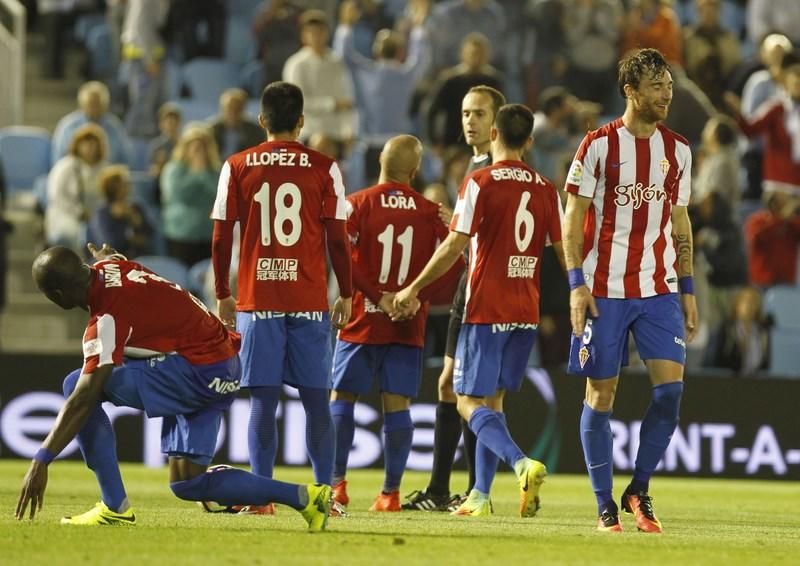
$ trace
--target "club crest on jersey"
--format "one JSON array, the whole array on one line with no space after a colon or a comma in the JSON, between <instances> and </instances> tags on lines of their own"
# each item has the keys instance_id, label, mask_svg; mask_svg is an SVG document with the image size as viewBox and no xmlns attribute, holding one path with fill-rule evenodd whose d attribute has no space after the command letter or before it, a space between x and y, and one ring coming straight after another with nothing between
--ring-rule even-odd
<instances>
[{"instance_id":1,"label":"club crest on jersey","mask_svg":"<svg viewBox=\"0 0 800 566\"><path fill-rule=\"evenodd\" d=\"M632 204L634 209L639 209L645 202L649 203L651 202L666 201L667 194L664 188L654 184L647 186L640 182L621 185L617 185L614 190L616 195L615 202L616 206L624 207Z\"/></svg>"},{"instance_id":2,"label":"club crest on jersey","mask_svg":"<svg viewBox=\"0 0 800 566\"><path fill-rule=\"evenodd\" d=\"M584 368L589 359L590 355L588 348L586 346L582 346L578 352L579 362L581 369L585 369Z\"/></svg>"},{"instance_id":3,"label":"club crest on jersey","mask_svg":"<svg viewBox=\"0 0 800 566\"><path fill-rule=\"evenodd\" d=\"M666 158L662 158L660 162L660 168L662 172L662 174L666 176L670 168L670 164L668 160Z\"/></svg>"},{"instance_id":4,"label":"club crest on jersey","mask_svg":"<svg viewBox=\"0 0 800 566\"><path fill-rule=\"evenodd\" d=\"M398 194L401 191L390 191L386 194L381 193L380 198L381 207L386 208L410 210L416 210L416 204L414 198L409 196Z\"/></svg>"}]
</instances>

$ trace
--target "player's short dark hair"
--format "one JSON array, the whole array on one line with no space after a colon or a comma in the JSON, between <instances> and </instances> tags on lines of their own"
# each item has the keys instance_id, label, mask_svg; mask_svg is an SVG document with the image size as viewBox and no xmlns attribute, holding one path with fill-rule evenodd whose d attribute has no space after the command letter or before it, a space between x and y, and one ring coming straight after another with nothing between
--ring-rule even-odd
<instances>
[{"instance_id":1,"label":"player's short dark hair","mask_svg":"<svg viewBox=\"0 0 800 566\"><path fill-rule=\"evenodd\" d=\"M301 89L294 84L282 81L276 81L266 86L262 93L260 106L262 115L266 124L267 131L272 133L291 132L296 128L302 114L304 101Z\"/></svg>"},{"instance_id":2,"label":"player's short dark hair","mask_svg":"<svg viewBox=\"0 0 800 566\"><path fill-rule=\"evenodd\" d=\"M468 94L480 94L488 97L491 101L493 113L496 116L502 106L506 104L506 98L499 90L487 85L478 85L469 89Z\"/></svg>"},{"instance_id":3,"label":"player's short dark hair","mask_svg":"<svg viewBox=\"0 0 800 566\"><path fill-rule=\"evenodd\" d=\"M661 52L656 49L648 48L632 51L620 61L618 67L618 85L620 94L625 98L624 86L629 83L634 89L638 88L641 80L647 76L652 78L659 77L665 72L671 72L671 68Z\"/></svg>"},{"instance_id":4,"label":"player's short dark hair","mask_svg":"<svg viewBox=\"0 0 800 566\"><path fill-rule=\"evenodd\" d=\"M511 149L519 149L523 147L532 134L534 123L534 117L533 113L527 106L520 104L507 104L500 108L495 118L495 125L502 143L507 147Z\"/></svg>"},{"instance_id":5,"label":"player's short dark hair","mask_svg":"<svg viewBox=\"0 0 800 566\"><path fill-rule=\"evenodd\" d=\"M563 106L570 95L569 91L565 88L561 86L552 86L543 90L538 99L539 108L545 115L549 115Z\"/></svg>"},{"instance_id":6,"label":"player's short dark hair","mask_svg":"<svg viewBox=\"0 0 800 566\"><path fill-rule=\"evenodd\" d=\"M796 52L790 51L784 54L781 61L781 70L785 70L791 67L796 65L800 65L800 57Z\"/></svg>"},{"instance_id":7,"label":"player's short dark hair","mask_svg":"<svg viewBox=\"0 0 800 566\"><path fill-rule=\"evenodd\" d=\"M737 134L738 132L736 122L730 117L723 115L715 116L714 137L717 143L724 147L735 145L737 142Z\"/></svg>"}]
</instances>

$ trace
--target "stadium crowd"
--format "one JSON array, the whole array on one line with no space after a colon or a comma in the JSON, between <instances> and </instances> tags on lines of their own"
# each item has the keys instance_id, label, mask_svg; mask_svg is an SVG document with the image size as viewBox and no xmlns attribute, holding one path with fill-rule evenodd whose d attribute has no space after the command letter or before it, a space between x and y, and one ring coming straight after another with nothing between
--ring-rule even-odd
<instances>
[{"instance_id":1,"label":"stadium crowd","mask_svg":"<svg viewBox=\"0 0 800 566\"><path fill-rule=\"evenodd\" d=\"M54 125L51 173L38 191L47 242L82 249L88 235L134 254L168 255L191 267L211 257L212 221L208 218L221 165L227 157L264 139L257 122L257 99L264 85L283 78L301 86L306 100L302 141L340 161L348 194L376 182L379 171L378 154L388 138L404 132L419 136L425 144L421 170L414 187L452 208L471 153L462 133L460 102L470 87L483 84L499 88L510 102L523 102L536 111L534 146L525 160L561 188L581 136L622 112L624 102L616 90L616 61L632 47L656 47L671 64L675 83L671 110L665 124L688 139L696 156L691 210L697 252L695 262L702 326L697 344L690 349L689 366L726 367L741 375L754 375L769 365L768 320L760 306L764 291L776 285L796 285L800 212L800 64L794 55L800 20L797 2L717 0L528 0L294 1L41 0L27 3L33 24L46 33L41 72L54 78L63 75L64 53L77 47L86 55L86 81L77 95L77 108ZM547 300L566 285L558 268L545 271L544 315L542 335L568 336L567 301ZM445 315L433 308L426 355L441 354ZM552 350L542 349L540 360L549 364Z\"/></svg>"}]
</instances>

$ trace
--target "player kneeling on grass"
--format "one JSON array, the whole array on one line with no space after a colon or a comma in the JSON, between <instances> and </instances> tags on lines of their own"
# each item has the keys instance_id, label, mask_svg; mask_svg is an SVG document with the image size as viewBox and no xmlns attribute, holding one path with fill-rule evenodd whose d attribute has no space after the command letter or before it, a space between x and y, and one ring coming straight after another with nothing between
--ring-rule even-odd
<instances>
[{"instance_id":1,"label":"player kneeling on grass","mask_svg":"<svg viewBox=\"0 0 800 566\"><path fill-rule=\"evenodd\" d=\"M411 398L416 397L421 379L422 353L427 315L427 304L401 321L392 322L394 293L410 278L416 277L435 251L437 244L447 236L447 229L440 219L440 209L411 188L410 184L421 164L422 143L410 134L392 137L385 145L380 157L381 169L379 184L351 195L347 201L347 229L352 245L353 280L357 291L353 301L352 320L339 332L334 355L331 411L336 429L336 454L333 489L336 511L349 503L345 478L349 453L354 439L354 406L359 394L368 393L375 378L379 376L384 412L384 454L385 476L383 488L369 511L400 511L399 488L412 444L413 426L410 414ZM455 287L464 262L458 262L438 287Z\"/></svg>"},{"instance_id":2,"label":"player kneeling on grass","mask_svg":"<svg viewBox=\"0 0 800 566\"><path fill-rule=\"evenodd\" d=\"M230 406L240 385L239 336L231 332L201 302L179 286L128 260L106 246L98 251L91 243L88 247L98 262L92 266L86 265L74 251L61 246L45 250L34 260L32 274L37 287L53 302L64 309L81 308L91 313L83 341L84 367L69 374L64 381L65 404L27 472L16 510L17 519L24 518L29 503L31 520L42 507L50 463L74 437L89 468L93 470L101 487L102 501L86 513L61 519L62 524L87 525L135 525L136 519L120 476L113 429L101 402L144 410L149 417L163 417L162 450L169 458L170 487L178 498L193 501L214 501L224 505L281 503L299 510L312 532L325 529L329 509L330 487L326 485L298 485L276 481L230 467L207 468L213 456L222 413Z\"/></svg>"},{"instance_id":3,"label":"player kneeling on grass","mask_svg":"<svg viewBox=\"0 0 800 566\"><path fill-rule=\"evenodd\" d=\"M394 306L401 310L412 304L419 291L438 278L459 258L467 244L471 245L467 283L464 323L459 334L453 372L458 411L478 438L476 453L476 482L467 499L454 513L458 515L488 515L491 511L489 493L499 458L514 469L521 489L520 516L533 517L539 508L539 490L546 474L545 466L540 462L527 458L510 436L501 407L505 391L518 391L535 338L539 317L539 270L537 264L546 243L551 242L563 264L560 223L561 203L553 185L524 163L522 157L532 144L533 114L525 105L503 105L498 112L491 133L492 165L474 172L466 177L459 193L448 236L413 283L396 294Z\"/></svg>"}]
</instances>

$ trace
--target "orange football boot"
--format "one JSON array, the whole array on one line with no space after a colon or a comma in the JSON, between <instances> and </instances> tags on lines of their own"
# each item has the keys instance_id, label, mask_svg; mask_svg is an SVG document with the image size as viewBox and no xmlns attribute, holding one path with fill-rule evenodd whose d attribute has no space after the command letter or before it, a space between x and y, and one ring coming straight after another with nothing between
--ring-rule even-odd
<instances>
[{"instance_id":1,"label":"orange football boot","mask_svg":"<svg viewBox=\"0 0 800 566\"><path fill-rule=\"evenodd\" d=\"M659 534L663 532L662 526L660 522L655 516L651 498L646 492L630 493L626 491L623 495L621 501L621 507L627 513L634 514L638 530L643 532Z\"/></svg>"},{"instance_id":2,"label":"orange football boot","mask_svg":"<svg viewBox=\"0 0 800 566\"><path fill-rule=\"evenodd\" d=\"M393 491L388 493L382 492L378 495L369 510L369 511L380 512L398 512L402 510L400 499L399 491Z\"/></svg>"}]
</instances>

